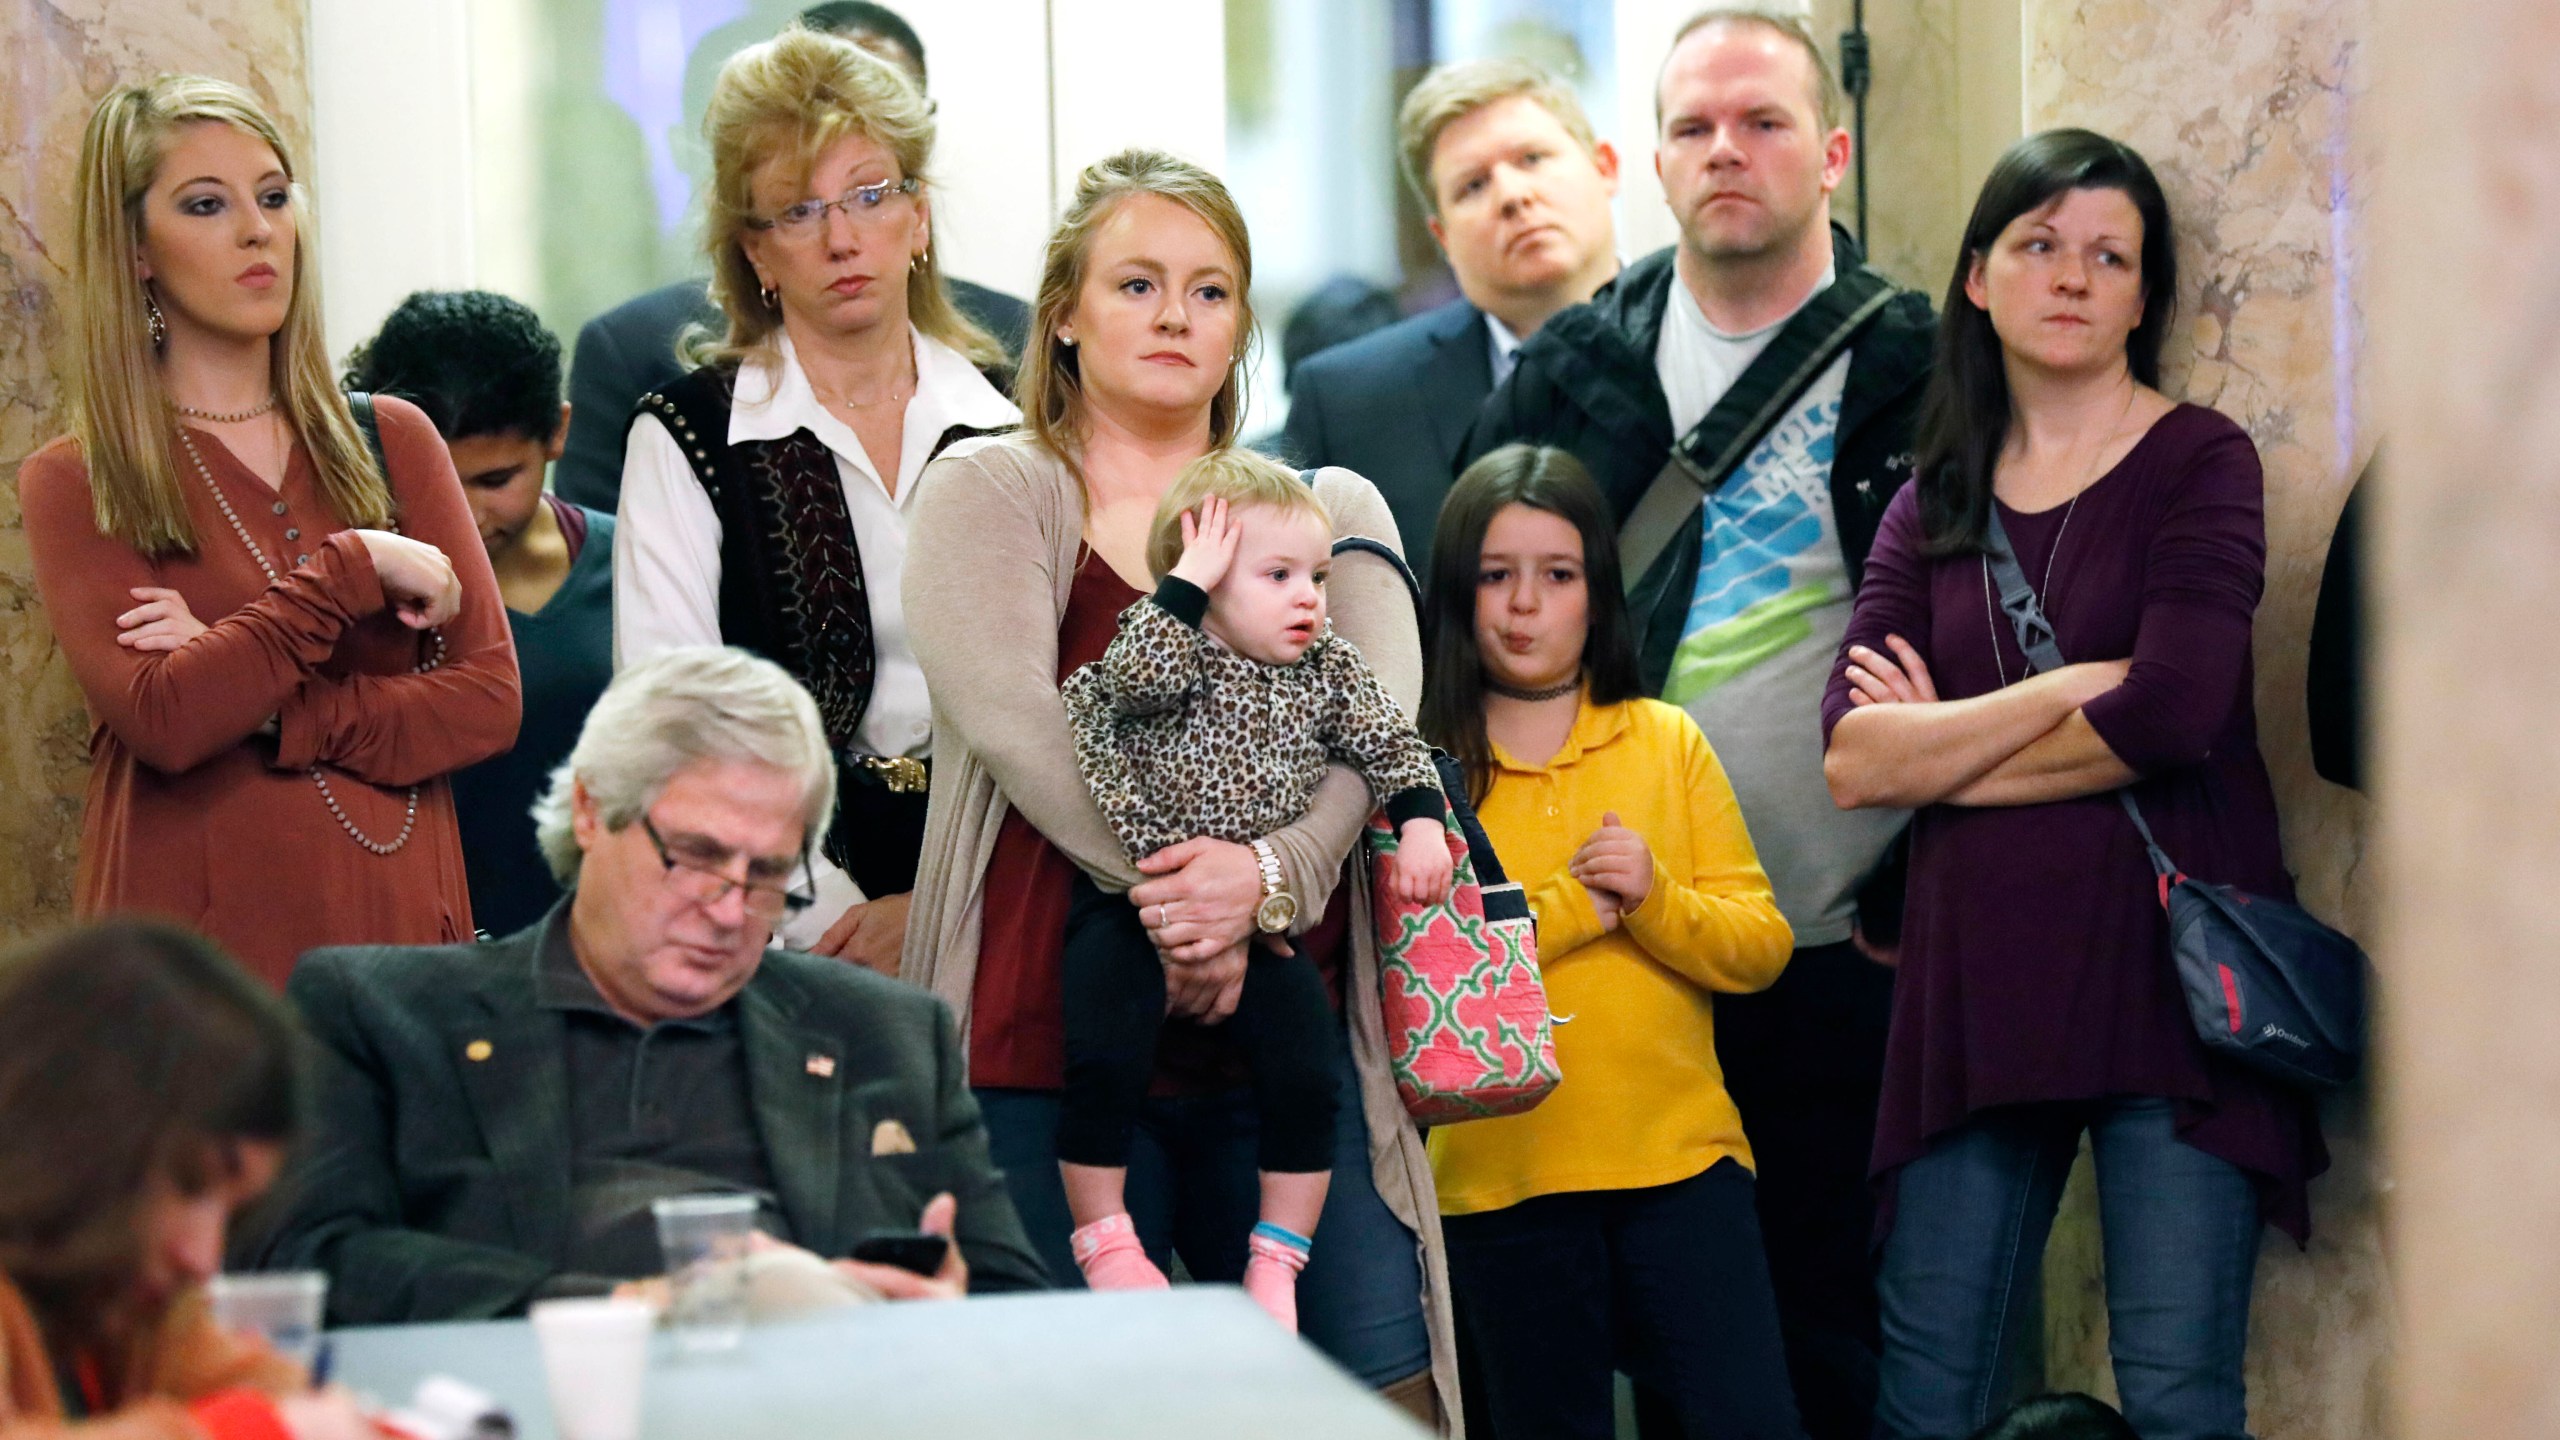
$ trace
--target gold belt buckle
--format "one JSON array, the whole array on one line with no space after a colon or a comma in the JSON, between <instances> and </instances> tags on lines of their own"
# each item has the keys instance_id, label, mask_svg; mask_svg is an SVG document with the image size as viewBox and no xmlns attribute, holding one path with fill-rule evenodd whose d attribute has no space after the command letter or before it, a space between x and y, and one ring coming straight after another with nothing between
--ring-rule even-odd
<instances>
[{"instance_id":1,"label":"gold belt buckle","mask_svg":"<svg viewBox=\"0 0 2560 1440\"><path fill-rule=\"evenodd\" d=\"M923 762L911 757L863 757L862 763L894 794L921 794L929 791L929 772Z\"/></svg>"}]
</instances>

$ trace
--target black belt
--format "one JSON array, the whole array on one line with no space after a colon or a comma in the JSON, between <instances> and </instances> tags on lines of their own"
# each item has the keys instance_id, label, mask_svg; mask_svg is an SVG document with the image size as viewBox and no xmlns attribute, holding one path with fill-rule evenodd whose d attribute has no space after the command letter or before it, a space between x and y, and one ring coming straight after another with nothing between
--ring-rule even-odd
<instances>
[{"instance_id":1,"label":"black belt","mask_svg":"<svg viewBox=\"0 0 2560 1440\"><path fill-rule=\"evenodd\" d=\"M888 757L853 755L840 760L840 767L847 776L861 783L902 795L921 795L928 792L930 780L929 762L909 757Z\"/></svg>"}]
</instances>

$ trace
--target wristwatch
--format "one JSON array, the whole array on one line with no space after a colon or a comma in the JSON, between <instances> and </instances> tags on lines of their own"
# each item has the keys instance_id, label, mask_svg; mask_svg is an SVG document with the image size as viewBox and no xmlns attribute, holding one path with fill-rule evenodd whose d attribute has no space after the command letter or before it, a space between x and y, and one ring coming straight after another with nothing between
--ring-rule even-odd
<instances>
[{"instance_id":1,"label":"wristwatch","mask_svg":"<svg viewBox=\"0 0 2560 1440\"><path fill-rule=\"evenodd\" d=\"M1284 886L1278 858L1266 840L1256 839L1250 845L1257 858L1264 895L1253 913L1256 926L1264 934L1277 934L1286 931L1298 915L1297 899Z\"/></svg>"}]
</instances>

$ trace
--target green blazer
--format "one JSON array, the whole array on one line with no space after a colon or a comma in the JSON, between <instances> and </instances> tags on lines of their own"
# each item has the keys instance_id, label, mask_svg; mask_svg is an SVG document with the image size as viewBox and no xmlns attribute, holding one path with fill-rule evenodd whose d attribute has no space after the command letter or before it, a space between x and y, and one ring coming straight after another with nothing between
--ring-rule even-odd
<instances>
[{"instance_id":1,"label":"green blazer","mask_svg":"<svg viewBox=\"0 0 2560 1440\"><path fill-rule=\"evenodd\" d=\"M346 947L315 950L302 958L287 988L318 1044L316 1117L272 1225L244 1248L261 1267L326 1269L331 1324L370 1324L482 1318L520 1312L563 1267L570 1221L570 1129L562 1019L536 1005L535 976L548 926L568 923L566 900L535 926L498 942L436 947ZM750 1093L782 1210L799 1242L822 1256L839 1257L873 1230L914 1228L925 1200L948 1189L958 1200L957 1235L975 1293L1040 1288L1046 1279L1013 1208L966 1080L966 1057L943 1005L930 995L836 960L770 950L737 1001ZM876 1135L895 1120L914 1151L875 1154Z\"/></svg>"}]
</instances>

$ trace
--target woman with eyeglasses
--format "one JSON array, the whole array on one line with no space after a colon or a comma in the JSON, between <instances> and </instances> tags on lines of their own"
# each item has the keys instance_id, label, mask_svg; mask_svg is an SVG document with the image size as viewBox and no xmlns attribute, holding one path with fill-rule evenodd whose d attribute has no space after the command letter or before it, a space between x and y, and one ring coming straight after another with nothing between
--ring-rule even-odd
<instances>
[{"instance_id":1,"label":"woman with eyeglasses","mask_svg":"<svg viewBox=\"0 0 2560 1440\"><path fill-rule=\"evenodd\" d=\"M1014 426L1001 347L954 307L936 257L928 167L936 133L929 105L898 68L834 36L796 28L732 57L721 69L703 122L715 169L705 206L712 295L726 318L725 335L688 337L692 372L644 399L630 429L614 550L616 659L622 667L679 645L732 644L777 661L816 696L839 767L839 805L807 881L819 902L781 928L786 945L896 973L924 829L932 715L900 602L908 526L926 462L953 440Z\"/></svg>"},{"instance_id":2,"label":"woman with eyeglasses","mask_svg":"<svg viewBox=\"0 0 2560 1440\"><path fill-rule=\"evenodd\" d=\"M500 594L447 451L416 407L385 397L372 407L378 452L329 372L308 216L289 147L252 94L208 76L166 75L102 95L82 137L71 270L77 310L65 359L72 433L39 449L18 472L26 538L49 625L88 706L90 771L73 904L79 916L145 912L204 932L277 987L306 949L349 942L436 943L468 939L475 927L447 775L510 747L520 716L519 679Z\"/></svg>"}]
</instances>

